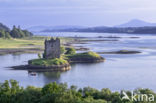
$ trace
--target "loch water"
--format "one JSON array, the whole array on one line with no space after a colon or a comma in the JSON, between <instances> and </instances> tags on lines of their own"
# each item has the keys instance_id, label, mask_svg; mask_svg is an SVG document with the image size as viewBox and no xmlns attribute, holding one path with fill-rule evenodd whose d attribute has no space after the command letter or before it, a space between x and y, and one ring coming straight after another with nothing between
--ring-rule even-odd
<instances>
[{"instance_id":1,"label":"loch water","mask_svg":"<svg viewBox=\"0 0 156 103\"><path fill-rule=\"evenodd\" d=\"M100 63L80 63L72 64L71 70L64 72L36 72L36 76L32 76L29 71L21 70L12 70L8 67L27 64L27 60L38 58L37 54L21 54L17 55L13 54L4 55L0 55L0 82L4 82L4 80L14 79L19 81L20 85L25 87L31 85L40 87L50 82L56 81L58 83L66 83L69 85L75 85L81 88L88 86L99 89L105 88L109 88L114 91L121 90L130 90L138 88L149 88L156 91L156 81L155 83L156 77L156 36L148 34L141 35L137 34L138 35L130 34L117 34L97 33L39 33L37 34L46 36L65 37L84 37L89 40L93 39L94 40L105 39L105 41L90 41L84 44L73 44L76 46L81 46L89 48L91 51L100 52L105 52L123 50L133 50L142 52L137 54L101 54L107 61ZM115 38L107 38L108 37L117 37ZM106 38L100 38L105 36Z\"/></svg>"}]
</instances>

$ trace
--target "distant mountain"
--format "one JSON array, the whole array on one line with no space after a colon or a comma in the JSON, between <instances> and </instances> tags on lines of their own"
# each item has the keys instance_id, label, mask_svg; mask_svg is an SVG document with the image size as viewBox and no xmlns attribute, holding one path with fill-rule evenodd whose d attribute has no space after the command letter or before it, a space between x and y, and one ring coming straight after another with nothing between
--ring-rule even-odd
<instances>
[{"instance_id":1,"label":"distant mountain","mask_svg":"<svg viewBox=\"0 0 156 103\"><path fill-rule=\"evenodd\" d=\"M150 23L142 20L134 19L126 23L120 25L114 26L117 27L139 27L152 26L156 26L156 23Z\"/></svg>"},{"instance_id":2,"label":"distant mountain","mask_svg":"<svg viewBox=\"0 0 156 103\"><path fill-rule=\"evenodd\" d=\"M34 32L32 31L43 32L88 32L105 33L120 33L137 34L156 34L156 23L149 23L141 20L135 19L133 20L132 20L124 24L119 25L112 27L101 26L95 27L91 27L75 26L71 26L73 25L67 26L36 26L29 28L28 29L28 30Z\"/></svg>"},{"instance_id":3,"label":"distant mountain","mask_svg":"<svg viewBox=\"0 0 156 103\"><path fill-rule=\"evenodd\" d=\"M34 26L26 29L33 32L35 32L46 31L44 32L49 31L47 32L54 31L64 30L71 29L81 29L86 28L84 26L80 26L66 25L62 25L58 26Z\"/></svg>"},{"instance_id":4,"label":"distant mountain","mask_svg":"<svg viewBox=\"0 0 156 103\"><path fill-rule=\"evenodd\" d=\"M0 30L10 31L10 29L5 25L1 23L0 24Z\"/></svg>"},{"instance_id":5,"label":"distant mountain","mask_svg":"<svg viewBox=\"0 0 156 103\"><path fill-rule=\"evenodd\" d=\"M61 29L55 30L51 30L49 31L47 30L43 32L85 32L90 33L88 32L93 33L120 33L135 34L156 34L156 25L155 27L151 26L141 27L110 27L101 26L97 27L93 27L80 29L65 29L59 30Z\"/></svg>"}]
</instances>

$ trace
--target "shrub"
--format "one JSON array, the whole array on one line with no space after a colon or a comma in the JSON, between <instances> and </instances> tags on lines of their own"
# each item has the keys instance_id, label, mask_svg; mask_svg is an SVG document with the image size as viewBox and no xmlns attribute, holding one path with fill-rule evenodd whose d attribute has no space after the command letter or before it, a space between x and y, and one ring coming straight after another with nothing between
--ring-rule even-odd
<instances>
[{"instance_id":1,"label":"shrub","mask_svg":"<svg viewBox=\"0 0 156 103\"><path fill-rule=\"evenodd\" d=\"M66 51L64 46L61 46L60 48L61 54L64 54L65 52Z\"/></svg>"},{"instance_id":2,"label":"shrub","mask_svg":"<svg viewBox=\"0 0 156 103\"><path fill-rule=\"evenodd\" d=\"M76 54L76 50L73 48L68 48L67 52L65 53L68 54Z\"/></svg>"},{"instance_id":3,"label":"shrub","mask_svg":"<svg viewBox=\"0 0 156 103\"><path fill-rule=\"evenodd\" d=\"M41 59L42 58L40 53L38 53L38 58Z\"/></svg>"}]
</instances>

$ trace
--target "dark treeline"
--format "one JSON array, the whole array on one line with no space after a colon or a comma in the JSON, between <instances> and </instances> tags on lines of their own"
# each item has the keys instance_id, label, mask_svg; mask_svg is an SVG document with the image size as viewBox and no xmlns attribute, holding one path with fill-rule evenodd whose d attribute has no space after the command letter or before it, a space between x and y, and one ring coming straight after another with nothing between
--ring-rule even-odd
<instances>
[{"instance_id":1,"label":"dark treeline","mask_svg":"<svg viewBox=\"0 0 156 103\"><path fill-rule=\"evenodd\" d=\"M156 34L156 27L128 27L124 28L112 27L97 27L93 28L90 28L78 30L76 31L81 32L92 32L107 33L122 33L137 34Z\"/></svg>"},{"instance_id":2,"label":"dark treeline","mask_svg":"<svg viewBox=\"0 0 156 103\"><path fill-rule=\"evenodd\" d=\"M0 23L0 38L10 39L11 38L19 38L28 37L34 35L32 33L26 30L22 30L19 25L18 28L15 26L14 25L12 30L11 30L6 26Z\"/></svg>"},{"instance_id":3,"label":"dark treeline","mask_svg":"<svg viewBox=\"0 0 156 103\"><path fill-rule=\"evenodd\" d=\"M56 82L45 85L43 88L39 88L31 86L25 87L27 88L20 87L17 81L13 80L8 81L6 80L5 82L0 84L0 103L156 103L155 101L153 102L148 102L144 101L138 102L126 100L122 100L121 97L121 93L117 92L112 92L108 89L105 89L99 90L88 87L86 87L82 89L77 89L77 87L75 86L70 86L72 87L68 88L67 84L56 84ZM146 94L153 94L156 98L156 94L155 93L148 89L137 89L136 92ZM129 94L129 90L125 93Z\"/></svg>"},{"instance_id":4,"label":"dark treeline","mask_svg":"<svg viewBox=\"0 0 156 103\"><path fill-rule=\"evenodd\" d=\"M45 30L42 32L88 32L103 33L122 33L137 34L156 34L156 27L124 27L126 28L122 27L123 28L119 27L90 27L92 28L88 28L78 29L77 28L71 29L63 29L49 30Z\"/></svg>"}]
</instances>

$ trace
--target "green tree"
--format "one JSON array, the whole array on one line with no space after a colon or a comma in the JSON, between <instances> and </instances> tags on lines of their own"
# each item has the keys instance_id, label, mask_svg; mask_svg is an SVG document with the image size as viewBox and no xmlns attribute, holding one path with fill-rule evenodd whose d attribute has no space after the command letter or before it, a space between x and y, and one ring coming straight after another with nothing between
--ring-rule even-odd
<instances>
[{"instance_id":1,"label":"green tree","mask_svg":"<svg viewBox=\"0 0 156 103\"><path fill-rule=\"evenodd\" d=\"M20 38L21 38L25 37L25 33L19 28L17 29L20 36Z\"/></svg>"},{"instance_id":2,"label":"green tree","mask_svg":"<svg viewBox=\"0 0 156 103\"><path fill-rule=\"evenodd\" d=\"M101 90L99 90L89 87L85 87L84 89L80 89L78 91L76 86L70 86L72 87L68 88L67 84L57 84L56 82L47 84L42 88L35 87L31 86L25 87L27 88L20 87L18 82L14 80L9 80L11 81L6 80L4 83L0 83L0 103L150 103L146 101L140 101L142 102L135 101L121 100L121 94L118 92L111 92L109 89L105 88ZM137 93L146 94L153 94L155 98L156 97L156 93L151 90L147 89L137 89L133 92ZM130 91L126 91L126 92L129 96ZM152 103L156 103L155 100L154 102L150 102Z\"/></svg>"},{"instance_id":3,"label":"green tree","mask_svg":"<svg viewBox=\"0 0 156 103\"><path fill-rule=\"evenodd\" d=\"M12 100L12 102L10 103L40 103L40 98L42 97L41 92L41 88L37 88L32 86L28 86L24 91L20 92L17 93L14 98L16 99Z\"/></svg>"},{"instance_id":4,"label":"green tree","mask_svg":"<svg viewBox=\"0 0 156 103\"><path fill-rule=\"evenodd\" d=\"M17 28L15 27L17 26L13 26L13 28L10 33L10 35L14 38L21 38L21 36Z\"/></svg>"},{"instance_id":5,"label":"green tree","mask_svg":"<svg viewBox=\"0 0 156 103\"><path fill-rule=\"evenodd\" d=\"M57 85L55 81L54 83L52 83L45 85L42 89L42 94L44 95L48 94L59 93L59 89L60 89L58 85Z\"/></svg>"},{"instance_id":6,"label":"green tree","mask_svg":"<svg viewBox=\"0 0 156 103\"><path fill-rule=\"evenodd\" d=\"M10 33L11 37L16 38L21 38L28 37L34 35L32 33L26 30L22 30L19 25L17 29L16 26L13 26L13 28Z\"/></svg>"},{"instance_id":7,"label":"green tree","mask_svg":"<svg viewBox=\"0 0 156 103\"><path fill-rule=\"evenodd\" d=\"M12 38L11 37L9 32L6 32L5 34L5 38L8 39Z\"/></svg>"},{"instance_id":8,"label":"green tree","mask_svg":"<svg viewBox=\"0 0 156 103\"><path fill-rule=\"evenodd\" d=\"M5 38L5 31L4 30L0 30L0 38Z\"/></svg>"}]
</instances>

